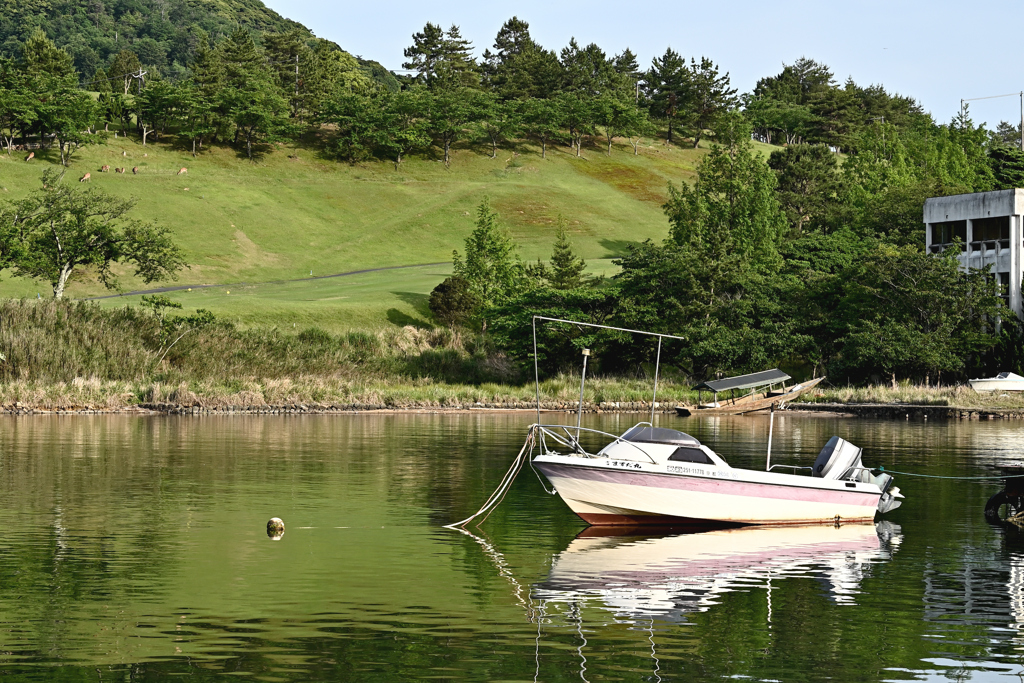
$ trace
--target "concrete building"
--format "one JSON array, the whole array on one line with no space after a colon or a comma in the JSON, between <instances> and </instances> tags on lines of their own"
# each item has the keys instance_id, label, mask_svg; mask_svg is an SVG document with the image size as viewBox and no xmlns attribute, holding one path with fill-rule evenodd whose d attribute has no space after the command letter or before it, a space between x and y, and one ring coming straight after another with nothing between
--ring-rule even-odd
<instances>
[{"instance_id":1,"label":"concrete building","mask_svg":"<svg viewBox=\"0 0 1024 683\"><path fill-rule=\"evenodd\" d=\"M959 243L958 259L962 268L979 268L992 264L991 272L1001 285L1005 302L1020 318L1024 318L1021 295L1022 267L1022 220L1024 216L1024 188L931 198L925 200L923 216L926 229L926 247L930 253L939 253Z\"/></svg>"}]
</instances>

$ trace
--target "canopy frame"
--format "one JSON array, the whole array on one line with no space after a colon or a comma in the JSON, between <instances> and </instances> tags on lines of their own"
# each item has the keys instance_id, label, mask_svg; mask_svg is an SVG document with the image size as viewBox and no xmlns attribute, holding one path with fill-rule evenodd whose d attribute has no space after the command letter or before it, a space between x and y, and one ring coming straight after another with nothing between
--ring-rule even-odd
<instances>
[{"instance_id":1,"label":"canopy frame","mask_svg":"<svg viewBox=\"0 0 1024 683\"><path fill-rule=\"evenodd\" d=\"M541 406L539 391L539 363L537 349L537 321L562 323L585 327L610 330L650 336L659 338L651 406L651 419L653 423L660 367L661 347L663 339L672 339L686 341L684 337L673 335L656 333L571 320L554 318L534 314L532 319L534 368L535 372L535 388L537 421L538 425L542 424L540 416ZM583 387L581 382L581 394L579 410L580 417L582 410L582 403Z\"/></svg>"}]
</instances>

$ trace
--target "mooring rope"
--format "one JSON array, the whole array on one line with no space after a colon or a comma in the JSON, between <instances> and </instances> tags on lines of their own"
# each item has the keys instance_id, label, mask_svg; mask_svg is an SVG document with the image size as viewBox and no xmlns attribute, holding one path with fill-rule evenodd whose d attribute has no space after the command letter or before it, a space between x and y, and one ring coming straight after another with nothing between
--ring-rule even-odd
<instances>
[{"instance_id":1,"label":"mooring rope","mask_svg":"<svg viewBox=\"0 0 1024 683\"><path fill-rule=\"evenodd\" d=\"M526 460L530 459L532 452L536 427L532 427L528 433L526 440L521 450L504 476L501 482L492 494L478 511L466 519L445 526L443 528L460 529L481 515L485 515L483 522L490 513L504 498Z\"/></svg>"},{"instance_id":2,"label":"mooring rope","mask_svg":"<svg viewBox=\"0 0 1024 683\"><path fill-rule=\"evenodd\" d=\"M886 473L913 477L952 480L999 480L1017 478L1024 478L1024 474L1012 475L976 476L977 477L954 476L933 475L916 473L901 472L887 469L883 466L876 469Z\"/></svg>"}]
</instances>

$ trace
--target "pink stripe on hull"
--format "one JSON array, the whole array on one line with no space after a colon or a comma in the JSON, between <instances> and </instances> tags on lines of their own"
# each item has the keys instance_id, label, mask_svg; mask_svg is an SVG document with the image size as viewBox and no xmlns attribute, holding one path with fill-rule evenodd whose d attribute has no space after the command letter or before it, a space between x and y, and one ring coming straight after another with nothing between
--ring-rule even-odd
<instances>
[{"instance_id":1,"label":"pink stripe on hull","mask_svg":"<svg viewBox=\"0 0 1024 683\"><path fill-rule=\"evenodd\" d=\"M546 476L635 486L748 497L861 506L875 508L880 494L867 492L832 490L794 485L772 484L680 475L618 470L537 462L535 466Z\"/></svg>"}]
</instances>

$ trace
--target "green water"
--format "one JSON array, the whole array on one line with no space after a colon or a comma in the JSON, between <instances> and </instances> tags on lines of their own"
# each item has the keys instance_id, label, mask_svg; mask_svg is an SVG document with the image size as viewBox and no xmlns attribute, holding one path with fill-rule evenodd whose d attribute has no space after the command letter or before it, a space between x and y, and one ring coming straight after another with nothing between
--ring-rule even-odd
<instances>
[{"instance_id":1,"label":"green water","mask_svg":"<svg viewBox=\"0 0 1024 683\"><path fill-rule=\"evenodd\" d=\"M183 418L119 416L0 418L0 674L4 680L146 681L223 679L227 675L270 681L388 681L411 680L549 681L830 680L1020 680L1024 667L1024 534L985 523L981 510L997 483L897 478L907 500L878 530L824 529L803 538L753 530L726 535L577 538L584 526L526 470L476 538L440 527L473 512L495 486L521 445L533 415L420 415ZM828 437L837 433L865 449L865 463L897 470L968 476L993 474L992 464L1019 459L1024 426L1013 422L937 423L887 422L784 415L776 418L772 461L808 465ZM767 418L663 419L658 423L691 432L737 466L763 466ZM634 416L592 416L585 425L619 433L634 423ZM265 522L277 515L288 527L280 541L267 539Z\"/></svg>"}]
</instances>

